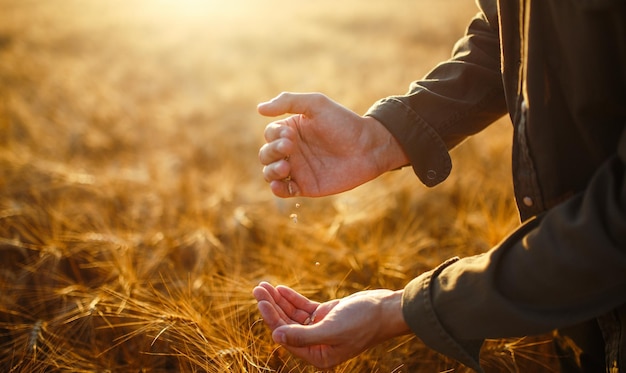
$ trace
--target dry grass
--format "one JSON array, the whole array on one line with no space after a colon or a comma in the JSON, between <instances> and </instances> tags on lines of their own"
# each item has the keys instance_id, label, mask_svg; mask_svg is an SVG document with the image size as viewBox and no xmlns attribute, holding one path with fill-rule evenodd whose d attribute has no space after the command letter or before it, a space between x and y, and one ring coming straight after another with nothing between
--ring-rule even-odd
<instances>
[{"instance_id":1,"label":"dry grass","mask_svg":"<svg viewBox=\"0 0 626 373\"><path fill-rule=\"evenodd\" d=\"M408 169L391 173L369 184L338 196L318 199L276 200L263 182L256 156L266 121L255 113L255 105L283 90L324 92L360 113L379 97L405 91L409 81L422 76L434 63L449 56L450 47L474 12L473 2L416 0L291 2L279 0L256 1L76 0L43 1L2 0L0 18L0 299L0 370L10 372L161 372L165 371L250 372L313 372L311 368L274 345L257 312L250 289L261 280L288 284L321 301L366 288L400 288L411 278L453 255L469 255L486 250L518 224L511 198L508 127L505 120L454 152L456 174L445 184L427 192ZM463 371L462 367L428 350L416 339L400 339L384 344L335 369L339 372ZM548 346L534 340L494 342L486 346L484 360L495 371L512 371L529 363L534 372L550 362Z\"/></svg>"}]
</instances>

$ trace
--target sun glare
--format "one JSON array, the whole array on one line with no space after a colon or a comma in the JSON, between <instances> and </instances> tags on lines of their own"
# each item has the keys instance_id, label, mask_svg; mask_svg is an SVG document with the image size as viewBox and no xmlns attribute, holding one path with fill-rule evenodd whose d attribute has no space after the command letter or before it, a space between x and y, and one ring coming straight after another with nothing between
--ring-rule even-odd
<instances>
[{"instance_id":1,"label":"sun glare","mask_svg":"<svg viewBox=\"0 0 626 373\"><path fill-rule=\"evenodd\" d=\"M239 29L249 23L250 18L259 16L267 6L262 3L249 0L231 0L227 1L209 0L140 0L135 2L124 4L122 8L132 7L132 11L137 20L144 20L150 23L155 22L160 23L163 27L177 29L197 29L232 30Z\"/></svg>"},{"instance_id":2,"label":"sun glare","mask_svg":"<svg viewBox=\"0 0 626 373\"><path fill-rule=\"evenodd\" d=\"M225 1L211 0L157 0L155 1L147 1L143 3L143 7L159 10L165 12L174 17L188 18L205 17L208 15L227 14L237 13L239 11L244 11L246 7L246 0Z\"/></svg>"}]
</instances>

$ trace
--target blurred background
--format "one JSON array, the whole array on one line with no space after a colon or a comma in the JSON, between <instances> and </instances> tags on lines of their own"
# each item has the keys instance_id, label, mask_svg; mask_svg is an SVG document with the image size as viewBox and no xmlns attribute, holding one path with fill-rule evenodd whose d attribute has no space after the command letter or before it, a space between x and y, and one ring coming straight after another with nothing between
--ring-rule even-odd
<instances>
[{"instance_id":1,"label":"blurred background","mask_svg":"<svg viewBox=\"0 0 626 373\"><path fill-rule=\"evenodd\" d=\"M321 91L360 114L379 98L404 92L438 62L446 59L477 9L471 0L351 0L341 1L231 0L227 2L191 0L0 0L0 317L0 370L17 372L58 371L88 372L105 371L311 372L316 371L276 346L260 319L251 290L260 280L286 284L321 302L368 288L402 288L410 279L453 255L472 255L489 249L519 223L512 200L509 163L510 129L506 118L453 151L455 172L446 183L427 191L409 169L395 171L352 191L328 198L280 200L274 197L263 180L257 155L268 119L258 116L255 105L285 91ZM334 370L348 372L464 371L458 364L432 352L414 338L402 338L380 346ZM549 368L549 345L541 338L488 342L483 360L494 371L514 371L525 364L543 369Z\"/></svg>"}]
</instances>

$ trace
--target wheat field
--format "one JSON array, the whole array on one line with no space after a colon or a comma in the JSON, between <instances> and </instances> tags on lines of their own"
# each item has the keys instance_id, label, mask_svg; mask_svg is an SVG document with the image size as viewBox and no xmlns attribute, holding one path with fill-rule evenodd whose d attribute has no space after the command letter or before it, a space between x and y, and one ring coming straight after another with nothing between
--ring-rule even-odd
<instances>
[{"instance_id":1,"label":"wheat field","mask_svg":"<svg viewBox=\"0 0 626 373\"><path fill-rule=\"evenodd\" d=\"M361 114L380 97L406 92L408 85L446 57L476 10L472 0L361 0L304 2L281 0L180 0L0 0L0 325L0 372L313 372L317 371L274 344L256 309L251 290L260 280L289 285L320 302L367 288L402 288L409 280L454 255L464 256L486 251L519 224L512 196L509 160L511 129L506 118L453 151L454 172L447 182L433 189L424 188L409 168L389 173L372 182L342 195L313 199L276 199L262 179L257 155L268 119L256 114L256 104L284 91L321 91ZM387 342L335 368L334 372L465 372L465 368L427 349L418 339L408 337ZM488 371L553 371L554 363L548 336L487 342L481 356Z\"/></svg>"}]
</instances>

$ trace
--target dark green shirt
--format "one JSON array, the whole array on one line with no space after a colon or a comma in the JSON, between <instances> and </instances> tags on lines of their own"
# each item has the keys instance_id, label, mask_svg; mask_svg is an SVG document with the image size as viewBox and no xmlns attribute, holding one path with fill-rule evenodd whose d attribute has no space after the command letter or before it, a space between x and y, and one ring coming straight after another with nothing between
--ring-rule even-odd
<instances>
[{"instance_id":1,"label":"dark green shirt","mask_svg":"<svg viewBox=\"0 0 626 373\"><path fill-rule=\"evenodd\" d=\"M609 367L626 367L626 338L624 306L626 295L626 0L479 0L480 13L472 21L464 38L456 44L452 58L436 67L423 79L412 83L408 94L386 98L376 103L366 114L379 120L398 139L419 179L429 187L445 180L451 170L450 149L508 112L514 127L513 176L517 205L524 224L500 245L479 256L451 260L413 280L405 289L403 312L413 331L429 346L479 371L478 354L484 339L538 334L600 317L611 322L612 336L605 335L608 347L614 349L607 355Z\"/></svg>"}]
</instances>

